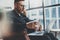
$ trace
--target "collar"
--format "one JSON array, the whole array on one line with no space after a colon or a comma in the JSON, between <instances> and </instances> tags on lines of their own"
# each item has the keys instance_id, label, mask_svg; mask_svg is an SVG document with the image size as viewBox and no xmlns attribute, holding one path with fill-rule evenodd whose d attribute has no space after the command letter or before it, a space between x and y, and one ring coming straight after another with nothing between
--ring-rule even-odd
<instances>
[{"instance_id":1,"label":"collar","mask_svg":"<svg viewBox=\"0 0 60 40\"><path fill-rule=\"evenodd\" d=\"M21 12L20 14L17 10L14 10L18 16L21 16Z\"/></svg>"}]
</instances>

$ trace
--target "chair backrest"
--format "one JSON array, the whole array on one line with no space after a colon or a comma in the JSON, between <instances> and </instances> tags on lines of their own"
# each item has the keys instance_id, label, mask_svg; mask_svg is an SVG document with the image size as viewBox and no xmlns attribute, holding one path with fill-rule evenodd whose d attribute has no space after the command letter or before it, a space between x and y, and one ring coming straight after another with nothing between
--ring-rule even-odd
<instances>
[{"instance_id":1,"label":"chair backrest","mask_svg":"<svg viewBox=\"0 0 60 40\"><path fill-rule=\"evenodd\" d=\"M56 20L51 20L46 29L47 29L47 33L48 31L49 33L52 28Z\"/></svg>"}]
</instances>

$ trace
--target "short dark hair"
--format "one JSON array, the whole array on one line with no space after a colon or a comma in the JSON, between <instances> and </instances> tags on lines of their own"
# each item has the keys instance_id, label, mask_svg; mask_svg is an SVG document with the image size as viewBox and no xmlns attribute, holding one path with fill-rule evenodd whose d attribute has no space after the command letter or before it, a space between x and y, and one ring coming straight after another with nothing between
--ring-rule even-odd
<instances>
[{"instance_id":1,"label":"short dark hair","mask_svg":"<svg viewBox=\"0 0 60 40\"><path fill-rule=\"evenodd\" d=\"M14 3L21 1L25 1L23 0L14 0Z\"/></svg>"}]
</instances>

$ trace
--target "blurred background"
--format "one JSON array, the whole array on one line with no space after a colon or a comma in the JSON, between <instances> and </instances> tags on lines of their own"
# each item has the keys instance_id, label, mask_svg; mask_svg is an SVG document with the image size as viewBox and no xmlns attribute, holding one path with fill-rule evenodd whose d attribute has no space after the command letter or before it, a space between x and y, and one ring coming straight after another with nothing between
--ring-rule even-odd
<instances>
[{"instance_id":1,"label":"blurred background","mask_svg":"<svg viewBox=\"0 0 60 40\"><path fill-rule=\"evenodd\" d=\"M27 10L27 14L26 15L29 19L33 20L37 20L38 19L43 28L43 30L46 30L47 32L48 28L52 27L51 28L51 31L57 31L58 35L57 38L60 40L59 37L60 39L60 33L59 35L60 31L59 32L60 28L60 0L25 0L25 7ZM8 11L15 9L14 8L14 0L0 0L0 10L3 9L7 10ZM51 24L52 24L52 26L48 25ZM53 21L55 22L52 22Z\"/></svg>"}]
</instances>

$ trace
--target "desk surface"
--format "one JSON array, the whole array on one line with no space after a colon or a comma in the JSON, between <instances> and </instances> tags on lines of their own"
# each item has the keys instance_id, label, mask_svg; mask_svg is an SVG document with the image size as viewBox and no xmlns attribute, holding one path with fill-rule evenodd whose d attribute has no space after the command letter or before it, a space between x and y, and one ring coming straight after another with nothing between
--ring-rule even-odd
<instances>
[{"instance_id":1,"label":"desk surface","mask_svg":"<svg viewBox=\"0 0 60 40\"><path fill-rule=\"evenodd\" d=\"M51 29L50 31L56 32L60 32L60 29Z\"/></svg>"},{"instance_id":2,"label":"desk surface","mask_svg":"<svg viewBox=\"0 0 60 40\"><path fill-rule=\"evenodd\" d=\"M27 34L29 36L42 36L44 33L44 31L38 31L36 32L35 32Z\"/></svg>"}]
</instances>

